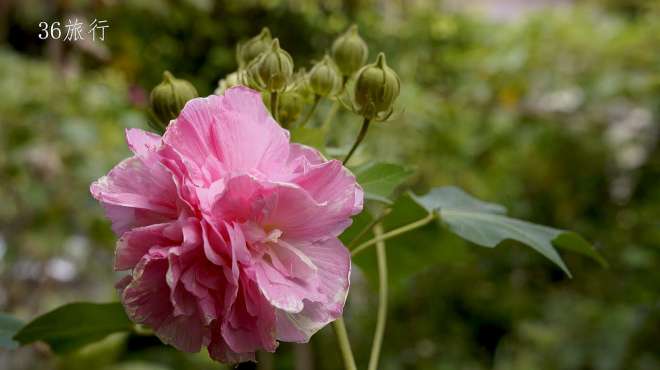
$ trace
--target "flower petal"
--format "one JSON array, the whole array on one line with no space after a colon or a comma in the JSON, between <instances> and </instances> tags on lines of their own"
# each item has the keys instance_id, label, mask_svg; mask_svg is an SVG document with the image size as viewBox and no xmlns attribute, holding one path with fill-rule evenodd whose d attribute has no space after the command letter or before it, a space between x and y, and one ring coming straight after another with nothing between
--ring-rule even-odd
<instances>
[{"instance_id":1,"label":"flower petal","mask_svg":"<svg viewBox=\"0 0 660 370\"><path fill-rule=\"evenodd\" d=\"M362 188L357 184L355 176L343 166L341 162L336 160L332 160L323 163L314 165L305 173L292 181L303 188L319 203L327 202L330 207L326 211L345 218L357 214L362 210L363 192Z\"/></svg>"},{"instance_id":2,"label":"flower petal","mask_svg":"<svg viewBox=\"0 0 660 370\"><path fill-rule=\"evenodd\" d=\"M266 211L261 223L265 225L272 225L283 232L283 237L290 241L299 240L304 240L308 241L337 236L350 225L352 221L345 212L332 212L334 206L328 202L319 203L304 189L295 185L279 183L264 199Z\"/></svg>"},{"instance_id":3,"label":"flower petal","mask_svg":"<svg viewBox=\"0 0 660 370\"><path fill-rule=\"evenodd\" d=\"M277 346L274 335L275 313L258 289L252 277L252 273L247 270L242 270L242 277L239 281L240 285L237 297L221 328L222 336L232 351L238 353L249 353L262 349L273 352Z\"/></svg>"},{"instance_id":4,"label":"flower petal","mask_svg":"<svg viewBox=\"0 0 660 370\"><path fill-rule=\"evenodd\" d=\"M330 239L300 248L310 259L318 269L318 276L320 284L319 289L323 297L320 301L305 301L303 310L297 313L287 312L281 309L277 310L277 331L279 340L297 342L307 342L314 333L329 323L341 316L349 287L350 273L350 252L336 239Z\"/></svg>"},{"instance_id":5,"label":"flower petal","mask_svg":"<svg viewBox=\"0 0 660 370\"><path fill-rule=\"evenodd\" d=\"M269 115L258 93L243 87L236 87L227 90L223 96L211 96L207 98L197 98L188 102L174 123L170 125L163 139L165 143L182 156L182 160L193 173L199 173L205 183L210 183L229 173L259 173L275 176L281 175L280 170L288 158L289 142L288 132L282 129Z\"/></svg>"},{"instance_id":6,"label":"flower petal","mask_svg":"<svg viewBox=\"0 0 660 370\"><path fill-rule=\"evenodd\" d=\"M148 251L153 247L165 247L179 245L182 237L181 232L176 223L164 223L160 224L156 224L143 227L138 227L124 233L117 243L115 254L115 270L125 270L133 268Z\"/></svg>"},{"instance_id":7,"label":"flower petal","mask_svg":"<svg viewBox=\"0 0 660 370\"><path fill-rule=\"evenodd\" d=\"M106 213L113 223L113 230L120 235L131 227L143 226L158 223L176 218L177 204L176 188L169 172L159 164L155 153L147 153L143 156L129 158L121 162L105 176L92 183L90 190L93 196L103 204L106 209Z\"/></svg>"},{"instance_id":8,"label":"flower petal","mask_svg":"<svg viewBox=\"0 0 660 370\"><path fill-rule=\"evenodd\" d=\"M160 144L161 138L159 135L136 128L126 129L126 138L129 149L136 155L143 155L149 152L154 152Z\"/></svg>"},{"instance_id":9,"label":"flower petal","mask_svg":"<svg viewBox=\"0 0 660 370\"><path fill-rule=\"evenodd\" d=\"M296 313L302 311L304 307L303 299L315 300L321 298L318 291L319 281L316 267L309 258L295 248L284 242L271 245L263 260L254 266L258 285L260 290L266 299L276 308L288 312Z\"/></svg>"}]
</instances>

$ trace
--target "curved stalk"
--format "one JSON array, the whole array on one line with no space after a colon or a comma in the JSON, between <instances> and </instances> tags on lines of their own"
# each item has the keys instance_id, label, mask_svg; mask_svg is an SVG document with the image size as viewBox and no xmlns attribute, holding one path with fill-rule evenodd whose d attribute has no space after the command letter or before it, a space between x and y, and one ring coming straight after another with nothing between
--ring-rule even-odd
<instances>
[{"instance_id":1,"label":"curved stalk","mask_svg":"<svg viewBox=\"0 0 660 370\"><path fill-rule=\"evenodd\" d=\"M378 271L379 283L378 306L376 327L373 340L368 368L368 370L378 370L379 357L381 352L383 338L386 324L388 292L388 283L387 260L384 240L379 240L376 244ZM374 234L378 237L383 235L383 226L379 223L374 226Z\"/></svg>"},{"instance_id":2,"label":"curved stalk","mask_svg":"<svg viewBox=\"0 0 660 370\"><path fill-rule=\"evenodd\" d=\"M351 157L361 142L362 142L366 135L371 120L365 117L361 128L357 138L353 145L346 156L343 161L343 164L346 165L348 161Z\"/></svg>"},{"instance_id":3,"label":"curved stalk","mask_svg":"<svg viewBox=\"0 0 660 370\"><path fill-rule=\"evenodd\" d=\"M377 243L402 234L404 233L426 225L436 218L436 214L430 212L427 216L419 220L390 231L380 236L377 236L370 240L357 246L356 248L351 251L351 255L354 256L358 254L367 248Z\"/></svg>"},{"instance_id":4,"label":"curved stalk","mask_svg":"<svg viewBox=\"0 0 660 370\"><path fill-rule=\"evenodd\" d=\"M338 100L335 100L321 126L322 133L323 132L326 136L329 131L331 124L332 120L337 112L340 104Z\"/></svg>"},{"instance_id":5,"label":"curved stalk","mask_svg":"<svg viewBox=\"0 0 660 370\"><path fill-rule=\"evenodd\" d=\"M377 217L372 221L355 236L346 246L349 250L359 242L362 237L367 234L370 230L374 228L375 225L379 223L392 211L389 207L382 212L382 214Z\"/></svg>"},{"instance_id":6,"label":"curved stalk","mask_svg":"<svg viewBox=\"0 0 660 370\"><path fill-rule=\"evenodd\" d=\"M304 127L308 122L311 117L316 110L319 104L321 97L320 95L315 95L313 104L302 121L301 122L299 126Z\"/></svg>"},{"instance_id":7,"label":"curved stalk","mask_svg":"<svg viewBox=\"0 0 660 370\"><path fill-rule=\"evenodd\" d=\"M343 76L341 89L339 93L335 98L335 100L321 126L322 131L326 137L329 131L332 120L337 112L339 108L340 104L339 97L344 91L348 80L348 76Z\"/></svg>"},{"instance_id":8,"label":"curved stalk","mask_svg":"<svg viewBox=\"0 0 660 370\"><path fill-rule=\"evenodd\" d=\"M347 370L357 370L355 362L351 348L350 343L344 322L342 316L333 322L333 326L340 348L344 363L344 368Z\"/></svg>"},{"instance_id":9,"label":"curved stalk","mask_svg":"<svg viewBox=\"0 0 660 370\"><path fill-rule=\"evenodd\" d=\"M275 120L279 122L278 117L278 100L279 96L277 91L272 91L270 94L270 102L271 114Z\"/></svg>"}]
</instances>

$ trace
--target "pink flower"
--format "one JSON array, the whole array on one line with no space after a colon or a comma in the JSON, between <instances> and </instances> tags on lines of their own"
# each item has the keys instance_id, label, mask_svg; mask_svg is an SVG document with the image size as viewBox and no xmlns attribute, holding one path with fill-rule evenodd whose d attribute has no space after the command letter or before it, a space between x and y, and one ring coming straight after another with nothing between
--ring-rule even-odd
<instances>
[{"instance_id":1,"label":"pink flower","mask_svg":"<svg viewBox=\"0 0 660 370\"><path fill-rule=\"evenodd\" d=\"M152 327L161 340L183 351L195 352L206 346L214 359L225 362L253 361L256 350L275 351L279 341L305 342L318 330L341 315L349 286L350 254L337 238L351 223L351 217L362 210L363 192L352 174L337 160L326 161L315 149L289 142L289 134L274 121L265 108L258 93L243 87L226 90L225 95L194 99L188 102L178 118L171 122L163 137L137 129L129 129L126 134L128 145L134 154L91 185L91 192L103 205L116 233L121 236L117 244L115 266L116 270L132 270L130 275L118 283L122 302L131 320Z\"/></svg>"}]
</instances>

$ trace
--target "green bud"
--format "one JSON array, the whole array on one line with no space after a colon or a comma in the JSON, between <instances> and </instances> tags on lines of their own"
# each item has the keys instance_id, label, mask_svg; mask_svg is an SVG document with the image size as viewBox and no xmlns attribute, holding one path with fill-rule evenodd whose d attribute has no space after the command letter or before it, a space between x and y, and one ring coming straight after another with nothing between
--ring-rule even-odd
<instances>
[{"instance_id":1,"label":"green bud","mask_svg":"<svg viewBox=\"0 0 660 370\"><path fill-rule=\"evenodd\" d=\"M365 64L368 56L368 46L358 33L358 29L356 25L352 25L346 32L335 40L332 46L332 56L343 77L349 77L356 71Z\"/></svg>"},{"instance_id":2,"label":"green bud","mask_svg":"<svg viewBox=\"0 0 660 370\"><path fill-rule=\"evenodd\" d=\"M163 132L171 120L177 117L188 100L198 97L198 94L194 86L189 82L185 80L176 78L168 71L163 72L163 81L159 84L151 91L150 98L151 111L153 118L153 128Z\"/></svg>"},{"instance_id":3,"label":"green bud","mask_svg":"<svg viewBox=\"0 0 660 370\"><path fill-rule=\"evenodd\" d=\"M278 92L286 88L289 81L293 74L294 63L288 52L280 48L278 38L273 40L269 50L263 53L248 66L248 76L249 84L259 89L271 92L277 91Z\"/></svg>"},{"instance_id":4,"label":"green bud","mask_svg":"<svg viewBox=\"0 0 660 370\"><path fill-rule=\"evenodd\" d=\"M241 44L238 44L237 49L237 60L240 68L244 68L246 66L253 60L262 53L268 50L272 41L270 30L266 27L264 27L259 34Z\"/></svg>"},{"instance_id":5,"label":"green bud","mask_svg":"<svg viewBox=\"0 0 660 370\"><path fill-rule=\"evenodd\" d=\"M309 87L315 95L324 97L333 96L338 93L342 86L342 78L337 67L329 55L325 55L322 61L315 64L308 75L308 83Z\"/></svg>"},{"instance_id":6,"label":"green bud","mask_svg":"<svg viewBox=\"0 0 660 370\"><path fill-rule=\"evenodd\" d=\"M306 100L314 95L309 86L307 76L309 75L304 67L298 69L293 75L290 82L285 91L293 91L297 93L301 96Z\"/></svg>"},{"instance_id":7,"label":"green bud","mask_svg":"<svg viewBox=\"0 0 660 370\"><path fill-rule=\"evenodd\" d=\"M355 81L353 99L355 108L358 114L370 119L391 113L394 103L400 92L400 81L398 76L394 70L387 66L384 53L379 53L376 62L365 66L357 72Z\"/></svg>"},{"instance_id":8,"label":"green bud","mask_svg":"<svg viewBox=\"0 0 660 370\"><path fill-rule=\"evenodd\" d=\"M218 81L218 85L214 93L216 95L223 95L224 91L232 87L240 85L243 83L245 72L244 70L240 70L231 73L227 75L222 79Z\"/></svg>"},{"instance_id":9,"label":"green bud","mask_svg":"<svg viewBox=\"0 0 660 370\"><path fill-rule=\"evenodd\" d=\"M302 95L297 92L293 91L285 91L280 97L278 108L278 119L281 124L285 127L287 127L298 119L303 110L304 106L304 99Z\"/></svg>"}]
</instances>

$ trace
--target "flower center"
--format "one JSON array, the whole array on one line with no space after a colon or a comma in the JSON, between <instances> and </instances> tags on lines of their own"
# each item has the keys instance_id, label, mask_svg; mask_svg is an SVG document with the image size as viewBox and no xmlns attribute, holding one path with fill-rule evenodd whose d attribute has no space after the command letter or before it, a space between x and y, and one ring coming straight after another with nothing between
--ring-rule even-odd
<instances>
[{"instance_id":1,"label":"flower center","mask_svg":"<svg viewBox=\"0 0 660 370\"><path fill-rule=\"evenodd\" d=\"M270 244L277 244L280 240L283 234L282 230L273 225L268 224L262 225L253 222L249 222L243 226L243 228L247 243L251 251L259 255L263 254Z\"/></svg>"},{"instance_id":2,"label":"flower center","mask_svg":"<svg viewBox=\"0 0 660 370\"><path fill-rule=\"evenodd\" d=\"M274 228L270 230L266 229L263 230L267 233L265 237L262 242L267 243L277 243L282 234L282 232L280 229Z\"/></svg>"}]
</instances>

